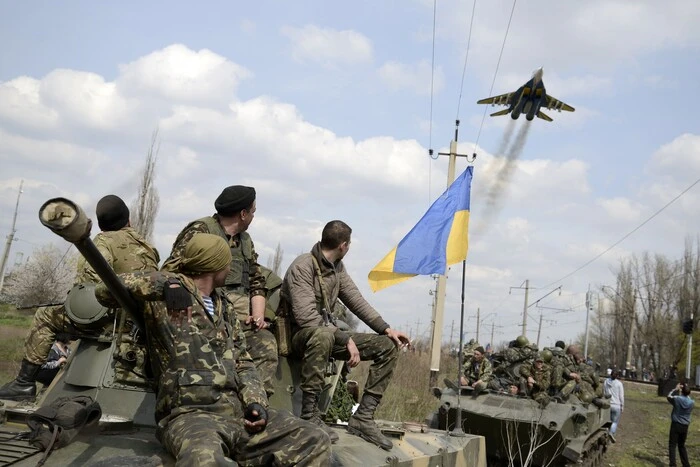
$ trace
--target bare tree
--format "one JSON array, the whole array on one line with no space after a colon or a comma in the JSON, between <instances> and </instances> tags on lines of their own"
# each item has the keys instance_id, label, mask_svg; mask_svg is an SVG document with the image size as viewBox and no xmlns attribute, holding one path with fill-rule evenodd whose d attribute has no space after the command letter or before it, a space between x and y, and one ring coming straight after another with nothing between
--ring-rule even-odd
<instances>
[{"instance_id":1,"label":"bare tree","mask_svg":"<svg viewBox=\"0 0 700 467\"><path fill-rule=\"evenodd\" d=\"M17 306L30 306L51 303L62 303L74 282L76 273L77 255L70 251L71 247L63 251L51 243L37 248L24 264L14 269L9 275L3 292L4 298Z\"/></svg>"},{"instance_id":2,"label":"bare tree","mask_svg":"<svg viewBox=\"0 0 700 467\"><path fill-rule=\"evenodd\" d=\"M274 255L269 257L267 263L267 267L273 271L276 275L280 276L280 271L283 258L284 253L279 242L275 250Z\"/></svg>"},{"instance_id":3,"label":"bare tree","mask_svg":"<svg viewBox=\"0 0 700 467\"><path fill-rule=\"evenodd\" d=\"M158 127L152 133L151 143L147 155L145 166L142 173L138 191L138 196L132 205L131 210L131 226L148 241L151 242L156 217L159 207L159 197L157 189L154 182L155 176L155 169L160 148L160 141L158 137Z\"/></svg>"},{"instance_id":4,"label":"bare tree","mask_svg":"<svg viewBox=\"0 0 700 467\"><path fill-rule=\"evenodd\" d=\"M552 464L559 455L564 445L563 437L557 440L558 431L554 430L544 429L542 419L544 411L533 405L530 420L523 420L513 419L505 421L502 427L502 439L505 444L505 453L509 467L514 466L525 467L535 465L546 467Z\"/></svg>"}]
</instances>

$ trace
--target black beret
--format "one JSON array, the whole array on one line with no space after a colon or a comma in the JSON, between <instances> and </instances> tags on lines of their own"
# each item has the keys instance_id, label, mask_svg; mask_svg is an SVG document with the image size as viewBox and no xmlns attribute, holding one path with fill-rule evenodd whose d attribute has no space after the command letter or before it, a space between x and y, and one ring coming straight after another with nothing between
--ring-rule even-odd
<instances>
[{"instance_id":1,"label":"black beret","mask_svg":"<svg viewBox=\"0 0 700 467\"><path fill-rule=\"evenodd\" d=\"M242 210L250 207L253 203L255 201L256 193L254 188L240 185L226 187L217 198L214 204L216 210L220 215L229 216L235 215Z\"/></svg>"},{"instance_id":2,"label":"black beret","mask_svg":"<svg viewBox=\"0 0 700 467\"><path fill-rule=\"evenodd\" d=\"M130 213L128 208L122 199L115 195L107 195L98 201L96 208L96 213L99 227L103 231L116 231L128 225Z\"/></svg>"}]
</instances>

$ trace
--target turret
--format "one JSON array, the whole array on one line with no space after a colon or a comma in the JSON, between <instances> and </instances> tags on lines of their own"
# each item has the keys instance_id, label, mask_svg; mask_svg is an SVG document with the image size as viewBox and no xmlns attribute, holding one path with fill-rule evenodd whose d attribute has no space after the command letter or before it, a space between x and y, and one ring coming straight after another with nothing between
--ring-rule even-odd
<instances>
[{"instance_id":1,"label":"turret","mask_svg":"<svg viewBox=\"0 0 700 467\"><path fill-rule=\"evenodd\" d=\"M139 329L143 329L143 320L138 310L136 303L110 266L103 257L90 238L92 222L78 205L65 198L54 198L44 202L39 211L39 218L42 224L61 237L74 245L106 285L120 305L126 312Z\"/></svg>"}]
</instances>

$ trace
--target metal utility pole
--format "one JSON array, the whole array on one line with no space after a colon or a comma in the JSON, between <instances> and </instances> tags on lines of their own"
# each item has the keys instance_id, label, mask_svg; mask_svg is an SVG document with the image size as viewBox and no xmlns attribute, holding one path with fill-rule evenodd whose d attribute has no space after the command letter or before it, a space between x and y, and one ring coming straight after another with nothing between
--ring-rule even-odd
<instances>
[{"instance_id":1,"label":"metal utility pole","mask_svg":"<svg viewBox=\"0 0 700 467\"><path fill-rule=\"evenodd\" d=\"M695 329L694 322L694 314L691 308L690 320L693 324L692 330L688 335L687 352L686 369L685 376L687 381L690 380L692 360L692 342L694 327Z\"/></svg>"},{"instance_id":2,"label":"metal utility pole","mask_svg":"<svg viewBox=\"0 0 700 467\"><path fill-rule=\"evenodd\" d=\"M433 315L433 320L434 326L433 330L430 363L430 386L436 386L440 367L440 362L442 339L442 331L444 315L444 305L446 289L446 274L439 274L437 281L436 303ZM460 122L456 119L454 138L450 143L450 149L449 153L442 153L438 152L438 155L449 156L447 180L447 188L453 183L455 178L456 160L457 157L465 157L468 159L470 156L466 154L457 154L458 131ZM430 149L428 153L432 156L434 150Z\"/></svg>"},{"instance_id":3,"label":"metal utility pole","mask_svg":"<svg viewBox=\"0 0 700 467\"><path fill-rule=\"evenodd\" d=\"M539 349L540 340L542 325L543 316L541 312L540 314L539 325L538 327L537 338L536 344Z\"/></svg>"},{"instance_id":4,"label":"metal utility pole","mask_svg":"<svg viewBox=\"0 0 700 467\"><path fill-rule=\"evenodd\" d=\"M16 221L17 219L19 202L21 194L22 194L23 180L21 180L19 190L17 197L16 205L13 217L12 226L10 232L7 237L7 240L3 254L0 264L0 293L4 285L5 271L7 260L8 259L12 242L14 240L14 236L16 232Z\"/></svg>"},{"instance_id":5,"label":"metal utility pole","mask_svg":"<svg viewBox=\"0 0 700 467\"><path fill-rule=\"evenodd\" d=\"M480 308L477 308L477 312L476 319L477 323L476 324L476 342L479 342L480 321Z\"/></svg>"},{"instance_id":6,"label":"metal utility pole","mask_svg":"<svg viewBox=\"0 0 700 467\"><path fill-rule=\"evenodd\" d=\"M633 298L633 304L631 320L629 335L629 340L628 349L626 357L626 366L625 370L630 370L631 368L632 356L634 336L635 329L636 313L636 296L637 292L635 288ZM630 375L626 374L627 378Z\"/></svg>"},{"instance_id":7,"label":"metal utility pole","mask_svg":"<svg viewBox=\"0 0 700 467\"><path fill-rule=\"evenodd\" d=\"M590 288L590 283L589 285L589 289L586 294L586 299L585 303L586 307L586 317L585 332L584 351L584 355L587 359L588 355L589 331L589 318L590 312L592 308L592 304Z\"/></svg>"},{"instance_id":8,"label":"metal utility pole","mask_svg":"<svg viewBox=\"0 0 700 467\"><path fill-rule=\"evenodd\" d=\"M522 335L526 337L527 327L527 312L528 306L529 284L529 278L524 281L525 287L521 286L517 287L510 287L509 293L514 289L525 289L524 303L523 314L522 331Z\"/></svg>"}]
</instances>

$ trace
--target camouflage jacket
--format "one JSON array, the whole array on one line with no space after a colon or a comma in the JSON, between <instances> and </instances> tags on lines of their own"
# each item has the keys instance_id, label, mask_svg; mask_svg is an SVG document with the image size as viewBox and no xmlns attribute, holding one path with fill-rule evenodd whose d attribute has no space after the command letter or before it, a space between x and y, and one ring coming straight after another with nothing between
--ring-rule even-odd
<instances>
[{"instance_id":1,"label":"camouflage jacket","mask_svg":"<svg viewBox=\"0 0 700 467\"><path fill-rule=\"evenodd\" d=\"M501 364L506 366L523 361L533 358L537 352L528 347L524 347L520 348L516 347L507 348L502 351L498 354L497 358Z\"/></svg>"},{"instance_id":2,"label":"camouflage jacket","mask_svg":"<svg viewBox=\"0 0 700 467\"><path fill-rule=\"evenodd\" d=\"M194 282L184 275L159 272L123 274L119 276L134 298L145 305L143 311L146 326L149 356L157 387L156 420L167 422L166 417L188 411L190 407L242 417L244 408L251 403L257 402L264 406L268 405L267 397L252 360L247 351L245 339L238 321L230 310L230 303L216 291L211 295L215 309L213 318L208 315ZM171 277L177 277L193 298L192 322L179 327L171 321L162 298L166 281ZM96 286L95 295L105 306L113 306L113 298L103 283Z\"/></svg>"},{"instance_id":3,"label":"camouflage jacket","mask_svg":"<svg viewBox=\"0 0 700 467\"><path fill-rule=\"evenodd\" d=\"M232 268L226 283L233 282L240 284L240 279L231 281L232 277L239 268L233 263L240 260L244 257L240 251L243 244L250 242L250 251L248 260L248 292L251 297L258 295L265 295L266 291L265 286L265 278L257 261L258 256L255 250L252 240L247 232L242 232L233 236L228 235L224 230L219 223L217 214L207 218L203 218L192 222L185 227L178 235L173 245L170 256L165 262L162 268L163 270L172 272L169 264L176 258L181 257L185 247L191 238L197 233L209 233L221 236L230 246L232 253Z\"/></svg>"},{"instance_id":4,"label":"camouflage jacket","mask_svg":"<svg viewBox=\"0 0 700 467\"><path fill-rule=\"evenodd\" d=\"M157 250L149 244L131 227L125 227L120 230L101 232L96 235L93 241L101 254L112 267L116 274L140 271L157 271L160 259ZM93 269L86 261L83 256L79 256L76 283L92 282L97 284L101 280Z\"/></svg>"},{"instance_id":5,"label":"camouflage jacket","mask_svg":"<svg viewBox=\"0 0 700 467\"><path fill-rule=\"evenodd\" d=\"M537 369L534 363L530 364L524 364L520 366L520 375L524 378L532 377L535 381L534 386L541 391L545 391L549 388L551 381L551 376L552 368L548 364L544 363L541 369Z\"/></svg>"},{"instance_id":6,"label":"camouflage jacket","mask_svg":"<svg viewBox=\"0 0 700 467\"><path fill-rule=\"evenodd\" d=\"M490 361L484 357L481 362L476 362L473 356L468 356L463 365L463 374L470 384L472 384L479 380L488 383L492 377L492 369Z\"/></svg>"},{"instance_id":7,"label":"camouflage jacket","mask_svg":"<svg viewBox=\"0 0 700 467\"><path fill-rule=\"evenodd\" d=\"M593 388L597 388L600 384L599 379L596 374L595 370L592 366L585 362L583 362L578 365L577 373L580 375L581 380L586 382L590 384Z\"/></svg>"},{"instance_id":8,"label":"camouflage jacket","mask_svg":"<svg viewBox=\"0 0 700 467\"><path fill-rule=\"evenodd\" d=\"M347 272L341 259L332 264L321 254L320 241L312 248L311 252L297 257L288 268L283 281L281 293L283 298L290 307L293 318L297 326L304 328L309 327L334 326L325 322L321 310L326 308L317 274L315 265L312 258L315 257L319 265L325 289L331 312L335 303L339 299L354 314L375 332L382 335L389 326L372 306L365 299ZM349 334L336 329L335 335L337 343L345 345L349 339Z\"/></svg>"}]
</instances>

